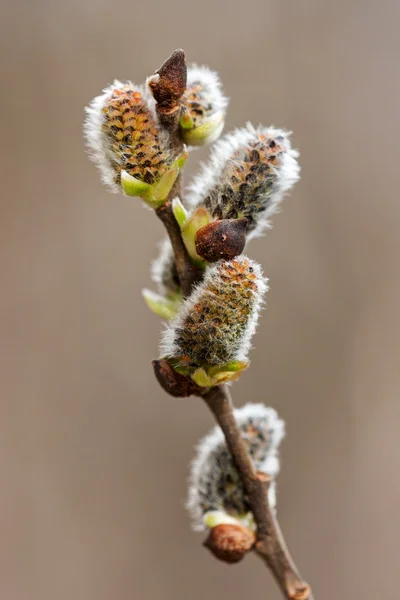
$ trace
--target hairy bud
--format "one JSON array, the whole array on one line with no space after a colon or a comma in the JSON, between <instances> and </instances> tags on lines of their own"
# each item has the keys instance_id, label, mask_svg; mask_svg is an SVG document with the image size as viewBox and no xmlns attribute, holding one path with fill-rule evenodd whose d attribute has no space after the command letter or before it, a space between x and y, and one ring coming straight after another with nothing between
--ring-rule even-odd
<instances>
[{"instance_id":1,"label":"hairy bud","mask_svg":"<svg viewBox=\"0 0 400 600\"><path fill-rule=\"evenodd\" d=\"M209 534L204 544L212 553L218 559L230 564L236 563L243 559L246 553L250 551L255 544L256 538L254 531L238 523L239 524L222 524L217 526L210 530Z\"/></svg>"},{"instance_id":2,"label":"hairy bud","mask_svg":"<svg viewBox=\"0 0 400 600\"><path fill-rule=\"evenodd\" d=\"M225 523L235 524L235 520L252 527L252 518L241 480L227 448L224 436L220 428L216 426L198 445L196 457L191 466L187 507L196 530L201 530ZM235 410L234 415L250 454L255 469L261 479L263 473L271 480L268 490L268 496L271 506L275 507L275 478L279 472L278 447L284 435L284 423L278 416L275 410L260 404L247 404L241 408Z\"/></svg>"},{"instance_id":3,"label":"hairy bud","mask_svg":"<svg viewBox=\"0 0 400 600\"><path fill-rule=\"evenodd\" d=\"M85 135L91 158L98 168L104 181L113 192L124 191L127 195L140 196L152 206L157 207L165 200L177 176L187 157L185 153L177 158L172 155L167 134L159 129L155 108L155 103L149 91L141 86L136 86L130 82L124 83L115 80L114 84L105 89L102 95L94 99L86 110Z\"/></svg>"},{"instance_id":4,"label":"hairy bud","mask_svg":"<svg viewBox=\"0 0 400 600\"><path fill-rule=\"evenodd\" d=\"M203 281L183 303L178 317L171 322L162 339L161 348L162 356L174 359L177 367L195 370L201 367L205 370L221 367L229 363L246 362L252 335L254 334L264 294L267 288L266 281L262 276L260 265L244 256L239 256L231 261L221 261L207 269ZM208 381L200 383L195 379L200 385L211 385Z\"/></svg>"},{"instance_id":5,"label":"hairy bud","mask_svg":"<svg viewBox=\"0 0 400 600\"><path fill-rule=\"evenodd\" d=\"M268 224L269 217L275 213L286 191L290 189L299 178L299 168L296 158L299 154L291 148L288 133L278 129L261 127L255 128L249 123L246 128L236 130L226 136L214 146L209 163L205 165L192 184L189 201L194 210L200 206L205 207L213 219L234 219L246 217L248 221L248 239L260 233Z\"/></svg>"},{"instance_id":6,"label":"hairy bud","mask_svg":"<svg viewBox=\"0 0 400 600\"><path fill-rule=\"evenodd\" d=\"M187 78L187 88L181 100L182 108L182 114L180 122L183 139L189 146L200 146L214 142L220 135L224 126L224 121L228 100L223 93L221 84L217 74L204 66L199 67L194 65L188 69Z\"/></svg>"}]
</instances>

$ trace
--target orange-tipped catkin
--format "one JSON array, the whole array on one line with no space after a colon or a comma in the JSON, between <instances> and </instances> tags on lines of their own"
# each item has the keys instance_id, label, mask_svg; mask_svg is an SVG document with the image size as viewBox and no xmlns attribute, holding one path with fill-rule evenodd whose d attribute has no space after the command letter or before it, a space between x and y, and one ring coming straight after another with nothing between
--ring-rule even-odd
<instances>
[{"instance_id":1,"label":"orange-tipped catkin","mask_svg":"<svg viewBox=\"0 0 400 600\"><path fill-rule=\"evenodd\" d=\"M260 310L267 287L259 265L245 256L241 255L230 261L220 261L206 271L203 281L183 303L178 317L172 321L162 338L161 351L163 357L176 359L176 363L184 367L207 367L226 364L232 361L246 361L252 337L255 331Z\"/></svg>"},{"instance_id":2,"label":"orange-tipped catkin","mask_svg":"<svg viewBox=\"0 0 400 600\"><path fill-rule=\"evenodd\" d=\"M268 218L275 213L284 195L299 178L299 166L296 159L298 154L291 146L288 133L280 129L261 127L255 128L249 123L246 128L236 130L226 136L213 147L209 163L205 165L191 186L191 192L188 200L193 208L205 207L213 219L233 219L246 217L248 221L247 238L254 237L269 225Z\"/></svg>"},{"instance_id":3,"label":"orange-tipped catkin","mask_svg":"<svg viewBox=\"0 0 400 600\"><path fill-rule=\"evenodd\" d=\"M86 140L90 155L100 172L103 182L114 192L121 191L121 170L141 181L151 185L160 179L173 162L174 158L169 150L167 134L159 129L155 109L155 101L147 88L129 82L123 83L115 80L114 84L105 89L102 95L96 97L86 109L87 117L84 128Z\"/></svg>"},{"instance_id":4,"label":"orange-tipped catkin","mask_svg":"<svg viewBox=\"0 0 400 600\"><path fill-rule=\"evenodd\" d=\"M205 518L217 512L219 522L224 522L224 514L228 516L225 522L230 522L228 518L243 519L249 513L249 509L240 477L234 465L221 429L217 426L198 443L196 456L191 466L187 507L193 522L194 530L205 530L211 519ZM275 492L275 479L279 472L279 462L278 449L285 432L284 422L279 418L275 410L262 404L254 404L250 403L234 411L234 415L250 454L255 470L268 476L271 480L268 495L270 504L274 507L276 503Z\"/></svg>"}]
</instances>

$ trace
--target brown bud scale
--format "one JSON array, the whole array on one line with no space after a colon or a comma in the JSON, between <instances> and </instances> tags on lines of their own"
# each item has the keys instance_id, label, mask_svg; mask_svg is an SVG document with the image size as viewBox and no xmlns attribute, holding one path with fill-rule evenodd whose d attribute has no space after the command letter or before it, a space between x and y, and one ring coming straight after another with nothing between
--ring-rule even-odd
<instances>
[{"instance_id":1,"label":"brown bud scale","mask_svg":"<svg viewBox=\"0 0 400 600\"><path fill-rule=\"evenodd\" d=\"M231 219L217 220L203 227L197 231L195 239L196 250L199 255L209 262L215 262L221 259L230 260L241 254L243 252L246 242L246 230L248 221L245 217L240 219Z\"/></svg>"},{"instance_id":2,"label":"brown bud scale","mask_svg":"<svg viewBox=\"0 0 400 600\"><path fill-rule=\"evenodd\" d=\"M227 563L232 564L236 563L243 559L246 553L250 551L254 545L256 540L255 532L244 526L232 524L222 524L211 529L208 537L203 545L208 548L216 558Z\"/></svg>"},{"instance_id":3,"label":"brown bud scale","mask_svg":"<svg viewBox=\"0 0 400 600\"><path fill-rule=\"evenodd\" d=\"M160 77L151 77L149 80L149 86L155 99L159 106L158 109L167 112L172 111L180 105L179 101L186 88L187 70L185 56L183 50L176 50L155 73Z\"/></svg>"},{"instance_id":4,"label":"brown bud scale","mask_svg":"<svg viewBox=\"0 0 400 600\"><path fill-rule=\"evenodd\" d=\"M186 397L204 392L204 389L198 387L190 378L179 373L171 366L167 360L163 359L164 360L154 360L152 363L157 381L166 392L175 397Z\"/></svg>"}]
</instances>

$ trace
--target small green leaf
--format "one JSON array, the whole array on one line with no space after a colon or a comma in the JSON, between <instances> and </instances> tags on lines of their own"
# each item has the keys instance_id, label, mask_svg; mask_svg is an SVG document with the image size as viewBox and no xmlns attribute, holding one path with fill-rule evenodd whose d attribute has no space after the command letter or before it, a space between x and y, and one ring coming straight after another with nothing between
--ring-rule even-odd
<instances>
[{"instance_id":1,"label":"small green leaf","mask_svg":"<svg viewBox=\"0 0 400 600\"><path fill-rule=\"evenodd\" d=\"M142 294L145 301L149 308L156 314L162 318L169 320L173 319L176 315L179 309L179 303L173 300L164 297L152 291L147 289L143 289Z\"/></svg>"},{"instance_id":2,"label":"small green leaf","mask_svg":"<svg viewBox=\"0 0 400 600\"><path fill-rule=\"evenodd\" d=\"M131 196L136 196L143 197L148 195L151 191L151 185L138 179L135 177L131 176L128 172L123 170L121 173L121 185L126 195Z\"/></svg>"},{"instance_id":3,"label":"small green leaf","mask_svg":"<svg viewBox=\"0 0 400 600\"><path fill-rule=\"evenodd\" d=\"M240 361L231 361L231 362L216 366L210 368L208 372L212 376L221 372L236 372L245 370L249 364L248 362Z\"/></svg>"},{"instance_id":4,"label":"small green leaf","mask_svg":"<svg viewBox=\"0 0 400 600\"><path fill-rule=\"evenodd\" d=\"M200 387L212 387L215 385L212 379L207 375L206 371L202 368L199 368L195 370L195 371L191 376L192 380Z\"/></svg>"},{"instance_id":5,"label":"small green leaf","mask_svg":"<svg viewBox=\"0 0 400 600\"><path fill-rule=\"evenodd\" d=\"M210 529L211 529L219 525L226 524L233 524L240 525L241 523L239 520L232 517L227 513L221 510L217 510L213 511L209 511L204 515L203 520L204 524Z\"/></svg>"},{"instance_id":6,"label":"small green leaf","mask_svg":"<svg viewBox=\"0 0 400 600\"><path fill-rule=\"evenodd\" d=\"M193 128L194 127L194 123L193 119L188 111L186 111L181 115L180 120L180 124L181 128L185 130L189 130Z\"/></svg>"},{"instance_id":7,"label":"small green leaf","mask_svg":"<svg viewBox=\"0 0 400 600\"><path fill-rule=\"evenodd\" d=\"M234 381L239 378L243 371L247 368L249 363L238 361L233 361L226 364L216 366L197 368L191 376L194 382L201 387L212 387L220 384Z\"/></svg>"},{"instance_id":8,"label":"small green leaf","mask_svg":"<svg viewBox=\"0 0 400 600\"><path fill-rule=\"evenodd\" d=\"M185 143L191 146L200 146L211 143L219 137L224 127L224 112L215 113L215 114L204 123L197 127L187 128L183 128L182 135Z\"/></svg>"},{"instance_id":9,"label":"small green leaf","mask_svg":"<svg viewBox=\"0 0 400 600\"><path fill-rule=\"evenodd\" d=\"M179 198L175 198L172 202L172 210L176 220L181 228L186 221L188 217L188 213Z\"/></svg>"},{"instance_id":10,"label":"small green leaf","mask_svg":"<svg viewBox=\"0 0 400 600\"><path fill-rule=\"evenodd\" d=\"M121 171L121 186L126 195L131 196L139 196L152 208L156 209L163 205L167 198L178 176L181 169L184 165L188 157L188 152L185 150L174 162L168 171L165 172L160 179L151 185L142 181L132 176L125 171Z\"/></svg>"},{"instance_id":11,"label":"small green leaf","mask_svg":"<svg viewBox=\"0 0 400 600\"><path fill-rule=\"evenodd\" d=\"M213 385L218 385L222 383L226 383L234 381L238 379L242 373L242 371L233 372L231 371L220 371L212 376L211 378L213 382Z\"/></svg>"},{"instance_id":12,"label":"small green leaf","mask_svg":"<svg viewBox=\"0 0 400 600\"><path fill-rule=\"evenodd\" d=\"M175 168L178 168L178 170L181 170L185 164L188 158L189 154L185 146L184 145L184 150L181 155L179 155L177 159L175 161L172 166Z\"/></svg>"},{"instance_id":13,"label":"small green leaf","mask_svg":"<svg viewBox=\"0 0 400 600\"><path fill-rule=\"evenodd\" d=\"M205 208L201 207L194 212L192 216L187 219L181 227L182 237L189 254L195 264L204 268L205 262L196 252L195 240L197 231L206 225L211 221L211 217Z\"/></svg>"},{"instance_id":14,"label":"small green leaf","mask_svg":"<svg viewBox=\"0 0 400 600\"><path fill-rule=\"evenodd\" d=\"M179 173L179 169L177 167L173 167L164 173L158 182L152 184L151 189L151 193L148 197L144 198L151 205L157 208L163 204L167 198L177 178Z\"/></svg>"}]
</instances>

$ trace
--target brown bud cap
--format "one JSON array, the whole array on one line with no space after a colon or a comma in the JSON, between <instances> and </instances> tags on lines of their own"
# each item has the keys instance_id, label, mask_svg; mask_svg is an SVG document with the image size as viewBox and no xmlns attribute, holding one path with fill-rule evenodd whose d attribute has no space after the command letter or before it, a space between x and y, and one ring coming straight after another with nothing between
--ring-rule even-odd
<instances>
[{"instance_id":1,"label":"brown bud cap","mask_svg":"<svg viewBox=\"0 0 400 600\"><path fill-rule=\"evenodd\" d=\"M204 544L213 554L218 559L231 564L239 562L243 558L245 554L251 550L254 545L256 540L256 536L254 532L245 526L232 524L221 524L211 529L209 535Z\"/></svg>"},{"instance_id":2,"label":"brown bud cap","mask_svg":"<svg viewBox=\"0 0 400 600\"><path fill-rule=\"evenodd\" d=\"M148 84L158 105L158 109L167 112L172 111L180 105L179 101L186 89L187 70L184 50L177 49L172 54L155 73L155 74L148 79Z\"/></svg>"},{"instance_id":3,"label":"brown bud cap","mask_svg":"<svg viewBox=\"0 0 400 600\"><path fill-rule=\"evenodd\" d=\"M171 366L166 359L152 361L153 368L157 380L161 386L166 392L175 397L186 397L204 392L204 388L201 388L194 383L192 379L178 372Z\"/></svg>"},{"instance_id":4,"label":"brown bud cap","mask_svg":"<svg viewBox=\"0 0 400 600\"><path fill-rule=\"evenodd\" d=\"M242 253L246 242L246 230L248 222L246 218L240 218L238 219L225 219L215 221L203 227L197 231L195 239L196 252L200 256L209 262L215 262L222 259L230 260Z\"/></svg>"}]
</instances>

